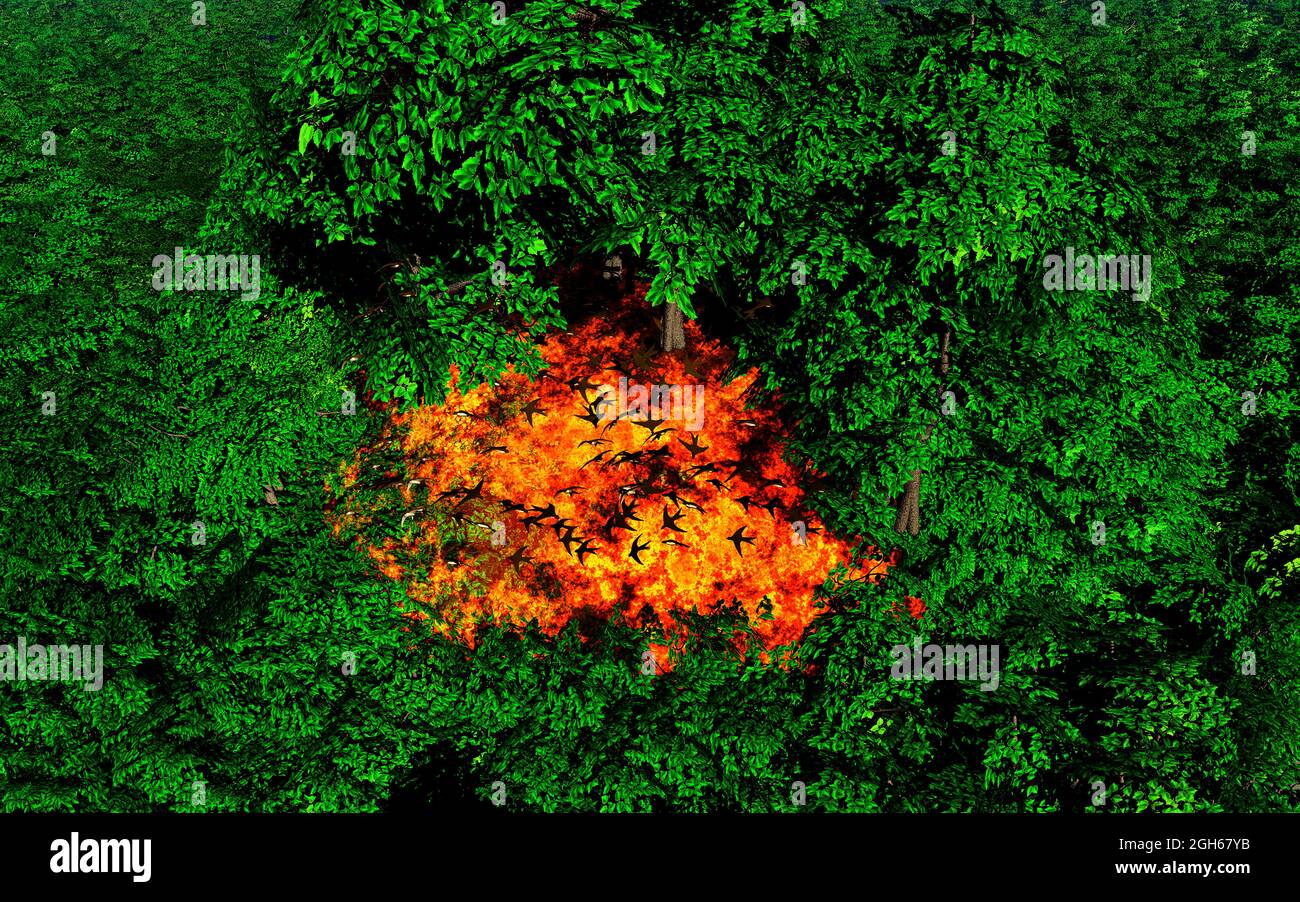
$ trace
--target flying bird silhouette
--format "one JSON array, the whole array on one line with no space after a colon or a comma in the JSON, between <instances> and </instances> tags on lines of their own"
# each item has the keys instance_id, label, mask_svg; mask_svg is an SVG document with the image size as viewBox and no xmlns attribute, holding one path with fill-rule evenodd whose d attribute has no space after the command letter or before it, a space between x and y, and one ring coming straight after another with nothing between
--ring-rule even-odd
<instances>
[{"instance_id":1,"label":"flying bird silhouette","mask_svg":"<svg viewBox=\"0 0 1300 902\"><path fill-rule=\"evenodd\" d=\"M685 441L680 438L678 440L691 454L692 458L705 451L709 450L709 447L702 444L696 434L690 432L691 441Z\"/></svg>"},{"instance_id":2,"label":"flying bird silhouette","mask_svg":"<svg viewBox=\"0 0 1300 902\"><path fill-rule=\"evenodd\" d=\"M731 535L727 539L735 545L738 555L743 556L742 544L746 543L751 545L755 544L754 539L744 535L747 526L743 525Z\"/></svg>"},{"instance_id":3,"label":"flying bird silhouette","mask_svg":"<svg viewBox=\"0 0 1300 902\"><path fill-rule=\"evenodd\" d=\"M514 569L517 574L522 575L521 566L525 563L534 564L535 560L527 556L525 546L520 545L511 556L507 559Z\"/></svg>"},{"instance_id":4,"label":"flying bird silhouette","mask_svg":"<svg viewBox=\"0 0 1300 902\"><path fill-rule=\"evenodd\" d=\"M559 540L564 547L567 553L571 556L574 554L571 546L581 544L583 540L579 537L575 535L575 531L571 527L565 535L561 536Z\"/></svg>"},{"instance_id":5,"label":"flying bird silhouette","mask_svg":"<svg viewBox=\"0 0 1300 902\"><path fill-rule=\"evenodd\" d=\"M703 510L701 506L690 500L681 497L674 491L669 491L664 495L679 509L684 506L688 507L698 512Z\"/></svg>"},{"instance_id":6,"label":"flying bird silhouette","mask_svg":"<svg viewBox=\"0 0 1300 902\"><path fill-rule=\"evenodd\" d=\"M592 382L589 375L585 375L580 378L576 377L568 382L568 386L573 390L580 393L585 402L587 393L593 391L600 385Z\"/></svg>"},{"instance_id":7,"label":"flying bird silhouette","mask_svg":"<svg viewBox=\"0 0 1300 902\"><path fill-rule=\"evenodd\" d=\"M683 371L687 374L698 378L702 376L700 365L703 361L702 358L691 357L683 348L680 359L683 367Z\"/></svg>"},{"instance_id":8,"label":"flying bird silhouette","mask_svg":"<svg viewBox=\"0 0 1300 902\"><path fill-rule=\"evenodd\" d=\"M621 511L611 516L605 521L604 528L607 532L611 532L616 529L623 529L629 531L634 531L625 513Z\"/></svg>"},{"instance_id":9,"label":"flying bird silhouette","mask_svg":"<svg viewBox=\"0 0 1300 902\"><path fill-rule=\"evenodd\" d=\"M642 544L638 544L639 535L634 537L630 551L628 556L640 564L644 563L639 556L641 552L649 548L651 544L647 541Z\"/></svg>"},{"instance_id":10,"label":"flying bird silhouette","mask_svg":"<svg viewBox=\"0 0 1300 902\"><path fill-rule=\"evenodd\" d=\"M651 418L639 421L631 421L634 425L647 430L653 435L656 430L666 421L664 420Z\"/></svg>"},{"instance_id":11,"label":"flying bird silhouette","mask_svg":"<svg viewBox=\"0 0 1300 902\"><path fill-rule=\"evenodd\" d=\"M553 503L549 503L544 507L540 507L534 506L529 509L536 512L542 517L546 519L558 518L557 512Z\"/></svg>"},{"instance_id":12,"label":"flying bird silhouette","mask_svg":"<svg viewBox=\"0 0 1300 902\"><path fill-rule=\"evenodd\" d=\"M672 427L660 427L652 430L650 434L642 442L643 445L656 438L677 430Z\"/></svg>"},{"instance_id":13,"label":"flying bird silhouette","mask_svg":"<svg viewBox=\"0 0 1300 902\"><path fill-rule=\"evenodd\" d=\"M468 501L481 499L483 486L485 481L485 477L479 479L478 484L471 489L466 489L462 490L462 496L455 506L458 507Z\"/></svg>"},{"instance_id":14,"label":"flying bird silhouette","mask_svg":"<svg viewBox=\"0 0 1300 902\"><path fill-rule=\"evenodd\" d=\"M653 348L642 346L638 346L633 352L632 358L634 366L641 370L649 370L653 364L652 356Z\"/></svg>"},{"instance_id":15,"label":"flying bird silhouette","mask_svg":"<svg viewBox=\"0 0 1300 902\"><path fill-rule=\"evenodd\" d=\"M674 516L670 515L666 507L663 509L663 523L661 528L665 528L680 533L685 533L685 530L676 525L678 520L686 515L683 513L679 513Z\"/></svg>"},{"instance_id":16,"label":"flying bird silhouette","mask_svg":"<svg viewBox=\"0 0 1300 902\"><path fill-rule=\"evenodd\" d=\"M548 415L546 411L539 407L540 398L535 398L528 402L521 412L527 419L530 427L534 426L533 417L539 415L544 416Z\"/></svg>"},{"instance_id":17,"label":"flying bird silhouette","mask_svg":"<svg viewBox=\"0 0 1300 902\"><path fill-rule=\"evenodd\" d=\"M576 550L580 565L585 566L585 556L593 554L597 551L599 546L591 546L588 539L584 539L579 545Z\"/></svg>"},{"instance_id":18,"label":"flying bird silhouette","mask_svg":"<svg viewBox=\"0 0 1300 902\"><path fill-rule=\"evenodd\" d=\"M591 464L601 460L611 453L611 449L600 452L578 468L580 469L584 469Z\"/></svg>"}]
</instances>

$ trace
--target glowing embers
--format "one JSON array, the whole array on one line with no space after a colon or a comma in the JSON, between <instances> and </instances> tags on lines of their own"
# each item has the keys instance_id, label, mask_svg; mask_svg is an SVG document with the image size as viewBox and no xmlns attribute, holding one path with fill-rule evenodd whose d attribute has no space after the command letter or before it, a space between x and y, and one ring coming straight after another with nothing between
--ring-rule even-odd
<instances>
[{"instance_id":1,"label":"glowing embers","mask_svg":"<svg viewBox=\"0 0 1300 902\"><path fill-rule=\"evenodd\" d=\"M475 619L522 625L533 620L550 635L574 619L608 618L618 611L630 622L679 636L682 615L694 608L704 615L733 604L746 614L757 638L768 648L797 641L816 614L814 591L837 564L851 562L850 546L829 534L805 504L799 473L782 459L782 432L777 410L745 410L744 397L758 373L723 382L730 354L687 323L688 354L660 355L645 327L645 307L626 301L603 316L547 341L541 351L550 368L535 382L509 372L495 384L460 390L454 371L447 401L392 417L380 442L363 451L344 478L345 492L333 510L337 531L356 535L389 577L407 579L410 616L472 643ZM861 565L875 582L894 561L867 559Z\"/></svg>"}]
</instances>

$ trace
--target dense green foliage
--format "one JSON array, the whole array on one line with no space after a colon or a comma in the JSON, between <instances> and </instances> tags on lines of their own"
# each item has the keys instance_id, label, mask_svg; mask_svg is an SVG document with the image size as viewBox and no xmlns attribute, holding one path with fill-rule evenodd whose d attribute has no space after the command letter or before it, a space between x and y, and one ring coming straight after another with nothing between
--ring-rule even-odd
<instances>
[{"instance_id":1,"label":"dense green foliage","mask_svg":"<svg viewBox=\"0 0 1300 902\"><path fill-rule=\"evenodd\" d=\"M42 3L0 11L0 31L8 46L3 88L3 225L5 297L3 374L13 402L5 407L0 632L6 639L105 645L105 687L96 693L53 683L6 684L0 696L0 797L6 810L144 810L191 807L197 780L205 783L207 809L366 807L384 795L396 724L376 733L365 709L372 694L396 690L382 669L383 649L399 647L390 589L367 578L363 566L321 534L321 469L361 441L368 417L319 416L318 410L339 412L346 382L333 354L334 321L300 292L264 280L258 300L218 292L155 293L149 261L176 246L258 251L215 203L209 232L203 229L229 134L251 118L255 90L273 76L274 57L258 49L286 39L263 23L284 20L283 6L267 2L240 19L194 28L186 17L143 2L113 10ZM341 653L366 648L353 681L341 674ZM51 56L53 46L85 46L91 57ZM57 135L53 156L41 154L42 133ZM265 501L267 488L280 485L275 506ZM364 723L364 743L348 739ZM69 28L86 39L65 44Z\"/></svg>"},{"instance_id":2,"label":"dense green foliage","mask_svg":"<svg viewBox=\"0 0 1300 902\"><path fill-rule=\"evenodd\" d=\"M1093 811L1100 780L1108 811L1295 810L1300 804L1299 352L1300 9L1293 3L1115 0L1099 25L1089 3L887 3L823 0L801 12L760 0L518 1L501 22L478 0L358 0L209 7L207 24L145 0L96 8L27 0L0 10L0 248L4 466L0 473L0 638L105 644L104 690L32 683L0 686L0 797L6 810L192 810L202 780L205 810L347 810L489 798L501 780L509 807L551 810L790 810L793 783L805 784L807 811ZM401 586L380 579L324 526L322 486L339 461L377 433L377 401L439 399L451 364L484 381L510 365L537 372L533 338L565 323L553 276L580 257L636 259L651 304L673 303L722 331L788 409L794 449L828 474L818 507L839 531L901 548L901 564L881 587L828 581L825 613L789 668L735 660L725 617L699 623L688 652L668 675L641 673L645 635L614 622L586 641L484 629L475 650L401 631ZM1001 686L889 680L889 647L914 639L1002 643ZM198 253L261 254L261 294L152 290L150 260L179 246ZM1152 257L1151 291L1045 291L1042 261L1067 249ZM885 614L904 591L927 601L920 622ZM901 530L914 469L919 530Z\"/></svg>"}]
</instances>

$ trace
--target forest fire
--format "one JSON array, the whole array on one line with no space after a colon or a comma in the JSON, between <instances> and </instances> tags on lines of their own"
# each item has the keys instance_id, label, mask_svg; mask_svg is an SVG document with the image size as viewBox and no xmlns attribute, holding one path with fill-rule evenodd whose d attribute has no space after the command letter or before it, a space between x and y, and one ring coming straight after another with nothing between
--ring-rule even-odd
<instances>
[{"instance_id":1,"label":"forest fire","mask_svg":"<svg viewBox=\"0 0 1300 902\"><path fill-rule=\"evenodd\" d=\"M540 349L548 367L535 382L509 371L493 386L460 387L454 370L445 403L391 416L379 443L362 451L344 474L343 489L331 512L335 533L355 537L387 576L407 581L409 618L472 644L476 621L522 625L534 620L545 634L554 634L571 621L621 614L631 623L657 630L668 644L683 637L682 615L694 608L707 616L723 606L742 611L765 648L797 642L816 614L814 592L836 565L853 561L851 545L829 534L803 500L808 476L784 460L779 410L745 408L744 399L758 371L724 382L731 352L687 323L688 353L662 354L646 331L646 310L637 293L600 316L548 340ZM853 574L875 582L895 561L862 559ZM654 651L663 666L666 644Z\"/></svg>"}]
</instances>

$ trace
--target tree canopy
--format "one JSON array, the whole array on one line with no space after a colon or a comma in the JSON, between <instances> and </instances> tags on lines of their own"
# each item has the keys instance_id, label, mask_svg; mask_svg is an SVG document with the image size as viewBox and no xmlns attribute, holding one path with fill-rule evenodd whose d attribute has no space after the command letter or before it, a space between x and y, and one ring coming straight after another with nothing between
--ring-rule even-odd
<instances>
[{"instance_id":1,"label":"tree canopy","mask_svg":"<svg viewBox=\"0 0 1300 902\"><path fill-rule=\"evenodd\" d=\"M1144 0L1084 3L686 0L338 0L209 7L204 21L139 0L108 8L27 0L0 10L0 155L0 272L5 273L0 361L6 394L0 498L0 644L20 636L105 645L104 689L27 682L0 687L0 797L6 810L362 810L489 802L499 781L510 809L787 811L800 807L828 811L1295 811L1300 804L1299 429L1299 146L1300 11L1288 2ZM473 647L415 630L400 610L409 593L325 525L340 467L359 458L385 483L401 457L380 441L395 412L443 401L453 372L469 387L514 371L545 379L541 341L601 309L565 295L565 276L618 255L675 352L683 316L735 350L735 372L758 368L754 405L780 404L791 460L822 475L813 504L833 532L897 551L883 584L828 573L817 618L785 663L736 657L734 615L701 616L671 673L640 669L650 634L627 618L562 630L482 628ZM1000 686L890 679L890 648L915 642L995 642L1003 651ZM257 293L152 288L150 261L179 247L187 254L259 254L263 277ZM1092 261L1090 281L1052 282L1052 258ZM923 599L924 616L896 617L901 598Z\"/></svg>"}]
</instances>

